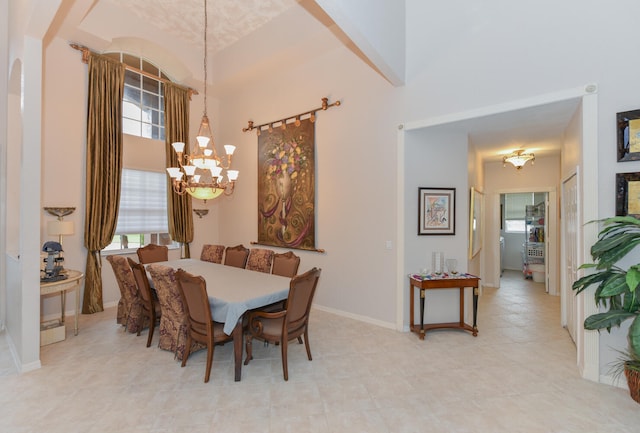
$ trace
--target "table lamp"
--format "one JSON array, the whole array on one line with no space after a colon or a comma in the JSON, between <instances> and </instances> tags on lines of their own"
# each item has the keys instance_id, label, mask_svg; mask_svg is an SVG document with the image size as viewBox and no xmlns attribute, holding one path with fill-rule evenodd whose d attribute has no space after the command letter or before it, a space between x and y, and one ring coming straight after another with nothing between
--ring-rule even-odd
<instances>
[{"instance_id":1,"label":"table lamp","mask_svg":"<svg viewBox=\"0 0 640 433\"><path fill-rule=\"evenodd\" d=\"M57 220L47 222L47 234L51 236L58 236L59 240L58 242L62 245L62 236L74 234L74 225L73 221L64 221L63 217L73 213L76 207L46 207L43 209L49 213L49 214L57 217Z\"/></svg>"},{"instance_id":2,"label":"table lamp","mask_svg":"<svg viewBox=\"0 0 640 433\"><path fill-rule=\"evenodd\" d=\"M74 222L72 221L55 220L47 222L47 234L51 236L59 236L59 242L62 246L62 237L68 235L74 234Z\"/></svg>"}]
</instances>

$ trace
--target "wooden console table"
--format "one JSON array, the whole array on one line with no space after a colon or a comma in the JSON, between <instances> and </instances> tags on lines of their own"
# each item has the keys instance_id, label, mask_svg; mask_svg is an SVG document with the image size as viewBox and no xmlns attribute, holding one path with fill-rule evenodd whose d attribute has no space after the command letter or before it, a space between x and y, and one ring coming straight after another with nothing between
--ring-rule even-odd
<instances>
[{"instance_id":1,"label":"wooden console table","mask_svg":"<svg viewBox=\"0 0 640 433\"><path fill-rule=\"evenodd\" d=\"M410 276L410 330L419 334L419 338L423 341L426 331L431 329L450 328L461 329L472 332L473 337L478 335L477 320L477 313L479 278L468 274L462 274L457 277L437 277L433 276L421 277L417 275ZM425 291L435 289L450 289L452 288L459 288L460 293L459 297L460 301L459 322L424 324ZM471 287L473 291L473 327L464 322L464 288ZM414 324L414 289L420 289L420 324Z\"/></svg>"},{"instance_id":2,"label":"wooden console table","mask_svg":"<svg viewBox=\"0 0 640 433\"><path fill-rule=\"evenodd\" d=\"M80 285L81 281L84 276L82 272L74 270L67 270L67 279L51 282L40 282L40 292L41 296L57 293L60 293L61 297L61 319L60 323L64 325L65 321L66 290L75 290L76 299L75 312L74 334L78 336L78 319L80 312Z\"/></svg>"}]
</instances>

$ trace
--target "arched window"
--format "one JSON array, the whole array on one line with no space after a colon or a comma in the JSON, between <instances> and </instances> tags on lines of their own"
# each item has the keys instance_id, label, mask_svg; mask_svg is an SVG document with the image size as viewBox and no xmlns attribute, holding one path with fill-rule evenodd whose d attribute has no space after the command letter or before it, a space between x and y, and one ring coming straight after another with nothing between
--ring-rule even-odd
<instances>
[{"instance_id":1,"label":"arched window","mask_svg":"<svg viewBox=\"0 0 640 433\"><path fill-rule=\"evenodd\" d=\"M164 140L165 135L164 128L164 103L163 88L161 79L169 80L160 68L142 58L126 53L107 53L106 56L116 59L136 70L127 69L125 73L125 82L123 102L123 133L158 140Z\"/></svg>"}]
</instances>

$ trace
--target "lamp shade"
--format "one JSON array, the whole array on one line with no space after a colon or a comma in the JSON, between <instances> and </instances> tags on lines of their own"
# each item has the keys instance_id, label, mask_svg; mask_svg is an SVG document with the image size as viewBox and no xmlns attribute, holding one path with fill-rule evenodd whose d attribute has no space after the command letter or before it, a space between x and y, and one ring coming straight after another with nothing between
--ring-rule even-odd
<instances>
[{"instance_id":1,"label":"lamp shade","mask_svg":"<svg viewBox=\"0 0 640 433\"><path fill-rule=\"evenodd\" d=\"M74 225L73 221L65 221L55 220L47 222L47 231L48 235L53 236L71 235L74 234Z\"/></svg>"}]
</instances>

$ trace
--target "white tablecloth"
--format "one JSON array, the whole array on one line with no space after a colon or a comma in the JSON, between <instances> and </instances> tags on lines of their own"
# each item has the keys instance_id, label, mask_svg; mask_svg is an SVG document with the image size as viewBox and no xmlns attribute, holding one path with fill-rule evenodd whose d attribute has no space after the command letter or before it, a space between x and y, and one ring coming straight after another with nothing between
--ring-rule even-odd
<instances>
[{"instance_id":1,"label":"white tablecloth","mask_svg":"<svg viewBox=\"0 0 640 433\"><path fill-rule=\"evenodd\" d=\"M254 271L193 259L181 259L164 262L158 262L157 264L169 266L177 270L181 268L194 275L200 275L205 278L214 321L224 323L224 332L230 335L242 315L248 310L261 307L286 299L289 291L290 278Z\"/></svg>"}]
</instances>

